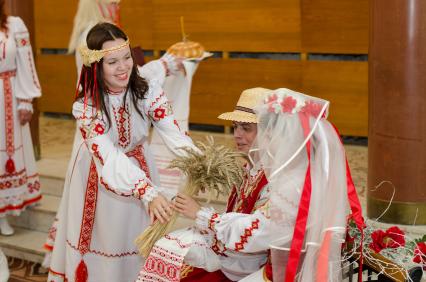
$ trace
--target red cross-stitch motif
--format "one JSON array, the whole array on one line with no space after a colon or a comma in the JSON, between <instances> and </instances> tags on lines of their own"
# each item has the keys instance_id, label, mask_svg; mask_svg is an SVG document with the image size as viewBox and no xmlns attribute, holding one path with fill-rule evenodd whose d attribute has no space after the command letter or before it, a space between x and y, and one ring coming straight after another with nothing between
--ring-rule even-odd
<instances>
[{"instance_id":1,"label":"red cross-stitch motif","mask_svg":"<svg viewBox=\"0 0 426 282\"><path fill-rule=\"evenodd\" d=\"M254 230L259 228L259 219L257 219L253 221L250 227L249 227L244 230L244 234L240 236L240 242L235 243L235 250L238 251L243 250L244 248L244 243L245 245L248 241L248 238L252 236Z\"/></svg>"},{"instance_id":2,"label":"red cross-stitch motif","mask_svg":"<svg viewBox=\"0 0 426 282\"><path fill-rule=\"evenodd\" d=\"M83 214L79 240L78 247L79 252L83 255L89 251L90 247L91 240L95 217L96 207L98 188L98 176L95 164L93 160L92 161L90 167L89 175L86 188L86 192L84 201Z\"/></svg>"},{"instance_id":3,"label":"red cross-stitch motif","mask_svg":"<svg viewBox=\"0 0 426 282\"><path fill-rule=\"evenodd\" d=\"M130 143L131 137L131 135L130 114L126 107L120 106L117 112L116 107L113 107L113 111L118 131L119 144L122 148L126 148Z\"/></svg>"}]
</instances>

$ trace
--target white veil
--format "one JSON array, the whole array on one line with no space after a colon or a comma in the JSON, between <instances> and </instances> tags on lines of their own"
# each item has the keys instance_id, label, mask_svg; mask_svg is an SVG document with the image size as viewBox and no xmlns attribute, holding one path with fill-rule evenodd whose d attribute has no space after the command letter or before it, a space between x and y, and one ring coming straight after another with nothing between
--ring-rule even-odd
<instances>
[{"instance_id":1,"label":"white veil","mask_svg":"<svg viewBox=\"0 0 426 282\"><path fill-rule=\"evenodd\" d=\"M274 91L263 104L255 108L258 119L258 132L255 144L249 154L263 165L271 190L270 202L271 232L271 252L274 281L341 281L341 247L346 230L347 217L349 213L345 151L337 133L333 127L327 120L329 101L308 96L288 89L281 88Z\"/></svg>"}]
</instances>

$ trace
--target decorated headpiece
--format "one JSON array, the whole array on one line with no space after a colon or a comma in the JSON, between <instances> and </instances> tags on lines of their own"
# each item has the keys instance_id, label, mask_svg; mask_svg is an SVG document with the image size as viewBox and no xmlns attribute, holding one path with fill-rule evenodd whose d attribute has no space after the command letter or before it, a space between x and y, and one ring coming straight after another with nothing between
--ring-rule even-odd
<instances>
[{"instance_id":1,"label":"decorated headpiece","mask_svg":"<svg viewBox=\"0 0 426 282\"><path fill-rule=\"evenodd\" d=\"M79 48L80 56L81 54L83 64L87 67L91 67L91 64L95 62L100 62L101 59L107 54L112 52L117 51L129 46L129 39L127 39L124 43L107 49L95 50L90 49L86 46L82 46Z\"/></svg>"},{"instance_id":2,"label":"decorated headpiece","mask_svg":"<svg viewBox=\"0 0 426 282\"><path fill-rule=\"evenodd\" d=\"M124 43L110 48L98 50L89 49L87 46L82 46L78 49L82 58L83 64L78 84L76 91L76 98L80 92L84 93L84 103L85 107L90 103L92 104L92 108L94 111L98 111L101 104L99 93L99 90L97 78L97 70L100 66L99 65L100 60L106 55L113 52L121 50L124 48L129 46L129 38Z\"/></svg>"}]
</instances>

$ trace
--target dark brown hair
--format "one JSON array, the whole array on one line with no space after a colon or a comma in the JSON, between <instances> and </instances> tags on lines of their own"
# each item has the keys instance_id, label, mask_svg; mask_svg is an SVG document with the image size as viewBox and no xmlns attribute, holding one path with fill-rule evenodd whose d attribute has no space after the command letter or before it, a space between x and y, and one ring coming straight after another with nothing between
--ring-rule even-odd
<instances>
[{"instance_id":1,"label":"dark brown hair","mask_svg":"<svg viewBox=\"0 0 426 282\"><path fill-rule=\"evenodd\" d=\"M5 0L0 0L0 27L1 31L4 31L7 35L8 30L7 21L8 15L6 11L5 2Z\"/></svg>"},{"instance_id":2,"label":"dark brown hair","mask_svg":"<svg viewBox=\"0 0 426 282\"><path fill-rule=\"evenodd\" d=\"M79 85L81 90L76 99L82 99L89 92L98 92L91 98L98 101L90 101L93 103L107 116L109 126L112 123L106 107L105 100L108 96L106 93L107 88L103 79L103 71L102 67L103 59L98 62L92 63L90 67L83 65ZM128 39L127 35L118 27L109 23L99 23L90 30L86 38L87 47L92 50L101 50L105 41L112 41L120 38L126 40ZM148 89L148 85L144 78L139 76L137 65L134 60L132 71L123 101L123 104L126 100L127 95L130 89L131 99L139 115L143 118L143 116L138 106L138 101L144 99Z\"/></svg>"}]
</instances>

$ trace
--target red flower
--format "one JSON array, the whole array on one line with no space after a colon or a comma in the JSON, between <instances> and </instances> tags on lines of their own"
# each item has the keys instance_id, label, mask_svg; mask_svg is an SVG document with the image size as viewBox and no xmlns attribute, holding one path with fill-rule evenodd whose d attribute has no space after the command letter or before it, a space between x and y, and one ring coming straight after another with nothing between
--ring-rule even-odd
<instances>
[{"instance_id":1,"label":"red flower","mask_svg":"<svg viewBox=\"0 0 426 282\"><path fill-rule=\"evenodd\" d=\"M281 103L282 111L284 113L291 113L292 111L295 107L297 103L297 101L293 98L291 96L287 96Z\"/></svg>"},{"instance_id":2,"label":"red flower","mask_svg":"<svg viewBox=\"0 0 426 282\"><path fill-rule=\"evenodd\" d=\"M304 105L300 112L304 112L313 116L316 117L319 115L322 109L322 107L321 105L310 100L311 101L306 102L305 107Z\"/></svg>"},{"instance_id":3,"label":"red flower","mask_svg":"<svg viewBox=\"0 0 426 282\"><path fill-rule=\"evenodd\" d=\"M405 246L405 239L404 232L396 226L393 226L386 230L386 233L382 230L378 230L374 231L371 235L371 237L373 241L369 246L372 250L378 253L383 249L388 248L397 248L401 246Z\"/></svg>"},{"instance_id":4,"label":"red flower","mask_svg":"<svg viewBox=\"0 0 426 282\"><path fill-rule=\"evenodd\" d=\"M426 265L426 242L418 242L415 249L414 250L414 255L413 262Z\"/></svg>"},{"instance_id":5,"label":"red flower","mask_svg":"<svg viewBox=\"0 0 426 282\"><path fill-rule=\"evenodd\" d=\"M276 94L274 92L274 94L267 97L266 104L268 104L268 112L272 112L271 113L275 112L273 105L275 101L277 101L278 98Z\"/></svg>"}]
</instances>

